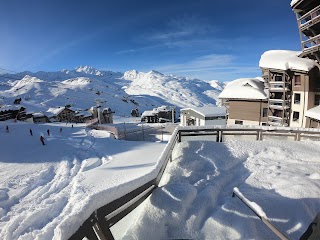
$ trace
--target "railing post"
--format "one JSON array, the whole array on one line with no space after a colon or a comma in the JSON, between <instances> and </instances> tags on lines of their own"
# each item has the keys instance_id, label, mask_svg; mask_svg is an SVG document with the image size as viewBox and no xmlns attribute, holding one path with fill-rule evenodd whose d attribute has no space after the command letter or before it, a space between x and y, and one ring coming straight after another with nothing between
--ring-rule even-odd
<instances>
[{"instance_id":1,"label":"railing post","mask_svg":"<svg viewBox=\"0 0 320 240\"><path fill-rule=\"evenodd\" d=\"M178 131L178 142L181 142L181 131Z\"/></svg>"},{"instance_id":2,"label":"railing post","mask_svg":"<svg viewBox=\"0 0 320 240\"><path fill-rule=\"evenodd\" d=\"M262 131L261 130L257 130L257 135L256 140L262 140Z\"/></svg>"},{"instance_id":3,"label":"railing post","mask_svg":"<svg viewBox=\"0 0 320 240\"><path fill-rule=\"evenodd\" d=\"M220 142L220 131L217 130L216 141L216 142Z\"/></svg>"},{"instance_id":4,"label":"railing post","mask_svg":"<svg viewBox=\"0 0 320 240\"><path fill-rule=\"evenodd\" d=\"M295 141L300 141L301 137L301 133L297 132L295 136Z\"/></svg>"}]
</instances>

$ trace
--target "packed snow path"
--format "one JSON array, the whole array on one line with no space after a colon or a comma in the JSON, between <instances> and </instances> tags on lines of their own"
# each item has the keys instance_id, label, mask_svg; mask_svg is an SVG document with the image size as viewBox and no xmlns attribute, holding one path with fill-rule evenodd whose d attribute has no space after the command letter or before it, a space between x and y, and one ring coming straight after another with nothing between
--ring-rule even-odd
<instances>
[{"instance_id":1,"label":"packed snow path","mask_svg":"<svg viewBox=\"0 0 320 240\"><path fill-rule=\"evenodd\" d=\"M300 142L280 141L246 141L232 140L225 143L220 143L205 141L183 142L178 145L174 152L174 159L163 178L162 187L156 189L152 196L148 199L142 212L125 235L125 239L250 239L274 239L278 238L262 222L254 213L237 198L232 197L233 188L238 187L245 196L262 207L270 221L291 239L298 239L307 228L309 224L320 210L320 157L320 142L306 141Z\"/></svg>"},{"instance_id":2,"label":"packed snow path","mask_svg":"<svg viewBox=\"0 0 320 240\"><path fill-rule=\"evenodd\" d=\"M100 207L147 181L150 173L155 167L156 161L165 147L165 143L155 143L119 141L109 137L110 135L104 131L86 130L84 125L58 124L33 124L4 122L0 124L0 144L1 148L0 167L0 239L6 240L21 239L66 239L72 235L94 210ZM44 135L46 145L42 146L39 136ZM5 130L5 125L9 125L9 134ZM28 132L31 127L33 136ZM50 128L50 137L46 132Z\"/></svg>"}]
</instances>

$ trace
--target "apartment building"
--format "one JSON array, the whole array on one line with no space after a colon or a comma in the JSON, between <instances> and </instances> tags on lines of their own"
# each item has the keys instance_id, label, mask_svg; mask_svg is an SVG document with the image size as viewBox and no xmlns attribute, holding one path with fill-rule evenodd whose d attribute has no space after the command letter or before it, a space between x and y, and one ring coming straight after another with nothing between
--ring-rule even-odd
<instances>
[{"instance_id":1,"label":"apartment building","mask_svg":"<svg viewBox=\"0 0 320 240\"><path fill-rule=\"evenodd\" d=\"M320 99L320 76L316 61L306 58L299 57L301 52L281 50L272 50L264 53L261 57L259 65L262 70L262 74L263 78L267 84L266 86L269 90L268 107L268 117L267 124L271 126L309 127L306 114L306 111L316 106Z\"/></svg>"},{"instance_id":2,"label":"apartment building","mask_svg":"<svg viewBox=\"0 0 320 240\"><path fill-rule=\"evenodd\" d=\"M261 57L259 64L262 71L262 76L265 83L264 88L264 92L268 92L268 96L264 99L260 97L251 96L250 101L247 97L227 99L233 95L231 93L226 96L223 92L220 96L223 105L227 106L229 115L228 124L240 123L242 124L280 126L320 128L320 64L320 0L292 0L291 5L292 9L296 15L300 36L302 52L298 52L281 50L274 50L265 52ZM255 107L260 100L263 105L264 118L261 118L261 108ZM244 109L244 104L248 106L251 104L250 109ZM235 119L243 119L240 121ZM265 113L267 115L265 120Z\"/></svg>"}]
</instances>

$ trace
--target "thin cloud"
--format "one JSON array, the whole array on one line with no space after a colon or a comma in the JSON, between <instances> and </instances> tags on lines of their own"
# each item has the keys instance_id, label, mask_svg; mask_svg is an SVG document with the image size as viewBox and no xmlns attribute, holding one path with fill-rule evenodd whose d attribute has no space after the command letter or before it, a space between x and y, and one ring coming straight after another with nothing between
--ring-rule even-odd
<instances>
[{"instance_id":1,"label":"thin cloud","mask_svg":"<svg viewBox=\"0 0 320 240\"><path fill-rule=\"evenodd\" d=\"M186 71L190 71L190 70L194 71L198 69L204 69L211 68L214 66L226 66L232 64L235 57L231 55L224 54L218 55L220 54L209 54L211 55L207 55L201 56L187 62L179 64L175 64L164 66L159 68L160 71L177 72Z\"/></svg>"},{"instance_id":2,"label":"thin cloud","mask_svg":"<svg viewBox=\"0 0 320 240\"><path fill-rule=\"evenodd\" d=\"M260 75L260 71L259 67L251 66L243 66L235 61L237 59L235 56L226 54L211 54L209 55L204 55L183 63L177 64L168 65L156 68L155 69L168 74L177 74L185 76L198 78L203 79L209 79L232 80L241 77L252 77Z\"/></svg>"}]
</instances>

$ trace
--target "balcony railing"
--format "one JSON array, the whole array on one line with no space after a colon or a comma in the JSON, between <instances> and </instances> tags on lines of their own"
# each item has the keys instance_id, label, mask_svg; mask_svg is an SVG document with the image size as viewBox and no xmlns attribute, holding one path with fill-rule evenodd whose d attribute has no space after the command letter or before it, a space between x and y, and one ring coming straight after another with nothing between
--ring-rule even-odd
<instances>
[{"instance_id":1,"label":"balcony railing","mask_svg":"<svg viewBox=\"0 0 320 240\"><path fill-rule=\"evenodd\" d=\"M287 83L283 82L269 82L269 87L270 91L280 91L278 90L284 91L282 90L288 91L289 89L287 85L288 85Z\"/></svg>"},{"instance_id":2,"label":"balcony railing","mask_svg":"<svg viewBox=\"0 0 320 240\"><path fill-rule=\"evenodd\" d=\"M302 16L298 19L298 20L300 27L301 31L303 31L307 29L313 25L314 25L319 22L320 22L320 6L318 6Z\"/></svg>"},{"instance_id":3,"label":"balcony railing","mask_svg":"<svg viewBox=\"0 0 320 240\"><path fill-rule=\"evenodd\" d=\"M269 107L275 109L286 109L290 108L289 103L290 105L290 101L286 100L274 99L269 99Z\"/></svg>"},{"instance_id":4,"label":"balcony railing","mask_svg":"<svg viewBox=\"0 0 320 240\"><path fill-rule=\"evenodd\" d=\"M288 124L286 120L287 119L283 119L280 117L272 116L268 116L268 124L271 126L288 126Z\"/></svg>"},{"instance_id":5,"label":"balcony railing","mask_svg":"<svg viewBox=\"0 0 320 240\"><path fill-rule=\"evenodd\" d=\"M320 50L320 34L307 40L302 42L302 48L304 53L308 53L318 51Z\"/></svg>"}]
</instances>

